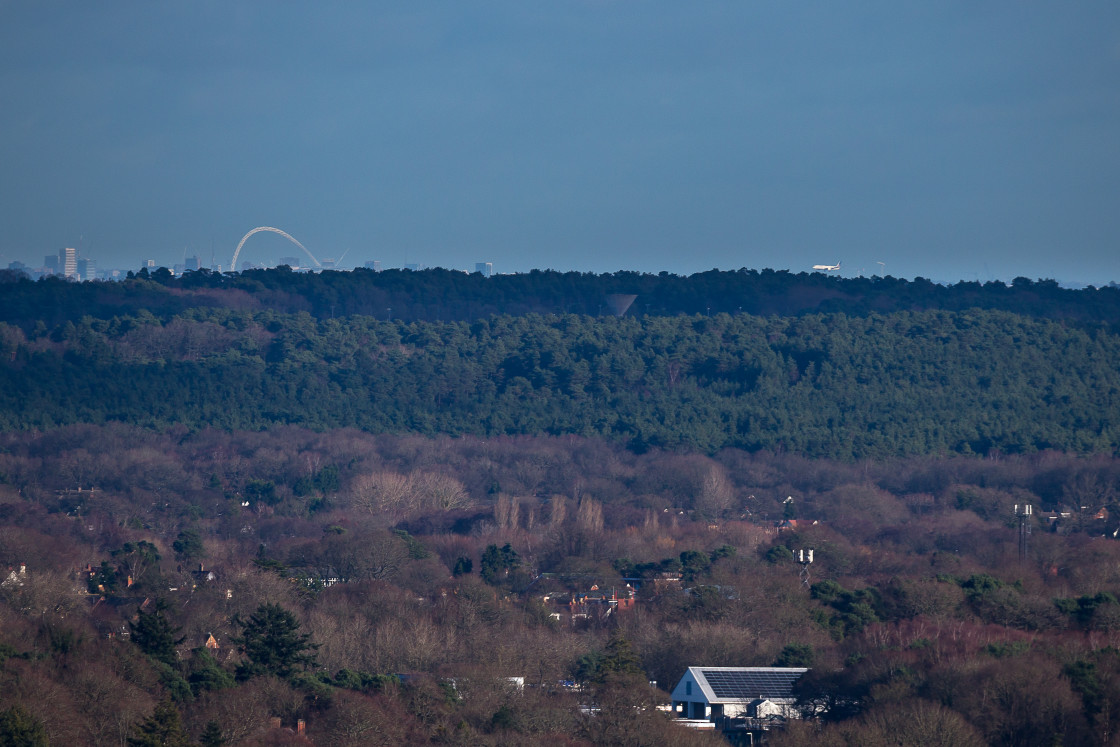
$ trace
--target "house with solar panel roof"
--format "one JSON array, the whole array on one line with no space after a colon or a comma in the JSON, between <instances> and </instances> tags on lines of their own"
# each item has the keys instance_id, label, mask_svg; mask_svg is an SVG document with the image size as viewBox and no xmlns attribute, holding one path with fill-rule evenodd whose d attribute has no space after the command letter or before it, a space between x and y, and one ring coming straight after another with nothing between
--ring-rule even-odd
<instances>
[{"instance_id":1,"label":"house with solar panel roof","mask_svg":"<svg viewBox=\"0 0 1120 747\"><path fill-rule=\"evenodd\" d=\"M801 714L795 709L794 685L808 669L789 667L690 667L672 692L672 710L675 716L685 719L714 721L722 717L759 719L776 718L799 718Z\"/></svg>"}]
</instances>

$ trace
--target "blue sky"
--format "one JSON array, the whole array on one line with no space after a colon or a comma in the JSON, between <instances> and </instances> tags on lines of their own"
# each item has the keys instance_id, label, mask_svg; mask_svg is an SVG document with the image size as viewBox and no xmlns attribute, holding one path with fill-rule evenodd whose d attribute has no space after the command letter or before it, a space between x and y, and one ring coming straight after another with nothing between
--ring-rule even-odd
<instances>
[{"instance_id":1,"label":"blue sky","mask_svg":"<svg viewBox=\"0 0 1120 747\"><path fill-rule=\"evenodd\" d=\"M489 260L500 273L545 268L602 272L623 269L687 274L716 267L806 270L814 263L843 261L843 272L945 280L1044 278L1100 284L1120 278L1120 3L1110 2L646 2L616 1L423 3L0 2L0 260L40 265L44 255L73 245L105 267L136 267L147 257L169 265L196 254L227 266L240 237L258 225L281 227L320 258L343 256L345 267L369 261L464 268ZM266 263L301 253L276 234L260 233L246 243L241 259Z\"/></svg>"}]
</instances>

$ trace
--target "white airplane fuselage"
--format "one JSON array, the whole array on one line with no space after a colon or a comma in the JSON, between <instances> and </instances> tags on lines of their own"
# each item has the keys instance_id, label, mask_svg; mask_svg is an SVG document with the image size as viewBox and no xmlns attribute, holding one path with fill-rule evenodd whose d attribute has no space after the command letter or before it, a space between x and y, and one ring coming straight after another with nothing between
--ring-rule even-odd
<instances>
[{"instance_id":1,"label":"white airplane fuselage","mask_svg":"<svg viewBox=\"0 0 1120 747\"><path fill-rule=\"evenodd\" d=\"M838 264L832 265L820 264L811 266L813 270L830 271L839 270L841 266L839 262Z\"/></svg>"}]
</instances>

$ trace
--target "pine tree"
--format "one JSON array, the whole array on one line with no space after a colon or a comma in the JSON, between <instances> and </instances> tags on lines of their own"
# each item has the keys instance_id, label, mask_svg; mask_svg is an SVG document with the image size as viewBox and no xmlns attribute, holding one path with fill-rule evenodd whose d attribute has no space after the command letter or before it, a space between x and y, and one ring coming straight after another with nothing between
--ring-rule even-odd
<instances>
[{"instance_id":1,"label":"pine tree","mask_svg":"<svg viewBox=\"0 0 1120 747\"><path fill-rule=\"evenodd\" d=\"M219 724L215 721L211 720L207 724L200 737L200 742L203 747L220 747L225 744L227 740L224 737Z\"/></svg>"},{"instance_id":2,"label":"pine tree","mask_svg":"<svg viewBox=\"0 0 1120 747\"><path fill-rule=\"evenodd\" d=\"M597 679L601 680L610 675L645 675L638 654L633 651L630 641L620 629L616 628L612 632L599 663Z\"/></svg>"},{"instance_id":3,"label":"pine tree","mask_svg":"<svg viewBox=\"0 0 1120 747\"><path fill-rule=\"evenodd\" d=\"M205 556L205 548L198 530L193 528L188 528L179 533L178 537L173 544L173 548L176 554L181 560L187 561Z\"/></svg>"},{"instance_id":4,"label":"pine tree","mask_svg":"<svg viewBox=\"0 0 1120 747\"><path fill-rule=\"evenodd\" d=\"M135 623L130 622L131 638L144 653L161 662L173 667L177 661L176 646L183 642L183 638L175 638L181 630L173 626L167 615L170 606L162 599L158 599L151 612L141 610Z\"/></svg>"},{"instance_id":5,"label":"pine tree","mask_svg":"<svg viewBox=\"0 0 1120 747\"><path fill-rule=\"evenodd\" d=\"M520 557L508 542L500 549L495 545L489 545L482 555L480 565L480 575L485 582L492 585L498 585L513 571L520 567Z\"/></svg>"},{"instance_id":6,"label":"pine tree","mask_svg":"<svg viewBox=\"0 0 1120 747\"><path fill-rule=\"evenodd\" d=\"M188 679L192 691L196 696L205 691L219 690L234 687L236 683L232 675L222 668L216 660L204 649L198 649L191 661L191 669Z\"/></svg>"},{"instance_id":7,"label":"pine tree","mask_svg":"<svg viewBox=\"0 0 1120 747\"><path fill-rule=\"evenodd\" d=\"M11 745L15 747L46 747L49 743L45 728L39 720L20 706L16 705L0 713L0 745Z\"/></svg>"},{"instance_id":8,"label":"pine tree","mask_svg":"<svg viewBox=\"0 0 1120 747\"><path fill-rule=\"evenodd\" d=\"M298 668L305 668L315 663L314 651L319 646L309 642L311 635L299 633L300 625L292 613L277 604L263 604L245 622L238 617L235 622L242 627L242 635L234 640L248 660L238 668L238 678L243 680L258 675L273 675L283 678L291 677Z\"/></svg>"},{"instance_id":9,"label":"pine tree","mask_svg":"<svg viewBox=\"0 0 1120 747\"><path fill-rule=\"evenodd\" d=\"M149 718L134 728L134 736L128 738L129 747L191 747L191 740L182 725L180 713L170 701L165 701L156 706L155 710Z\"/></svg>"}]
</instances>

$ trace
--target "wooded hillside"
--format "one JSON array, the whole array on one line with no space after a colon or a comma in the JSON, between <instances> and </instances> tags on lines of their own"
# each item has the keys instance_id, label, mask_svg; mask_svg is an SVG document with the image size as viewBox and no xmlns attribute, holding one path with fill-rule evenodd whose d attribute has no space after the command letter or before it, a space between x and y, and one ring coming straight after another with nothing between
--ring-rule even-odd
<instances>
[{"instance_id":1,"label":"wooded hillside","mask_svg":"<svg viewBox=\"0 0 1120 747\"><path fill-rule=\"evenodd\" d=\"M1045 282L954 286L740 271L693 277L543 273L488 279L456 273L268 273L153 275L116 284L30 283L6 274L0 286L0 740L32 744L636 744L720 744L720 738L674 726L655 709L689 666L810 666L798 694L822 719L770 733L771 743L1005 745L1120 744L1120 460L1120 371L1114 289L1065 291ZM615 292L645 293L622 318L598 314L602 297ZM1025 539L1013 508L1033 506ZM722 286L728 303L692 308ZM808 573L795 559L810 548L816 555Z\"/></svg>"},{"instance_id":2,"label":"wooded hillside","mask_svg":"<svg viewBox=\"0 0 1120 747\"><path fill-rule=\"evenodd\" d=\"M196 738L208 728L234 743L270 744L269 718L304 719L316 743L549 743L629 744L635 729L654 744L708 743L632 706L662 699L688 666L811 665L802 696L826 706L826 734L868 745L885 721L926 708L967 744L1048 744L1055 734L1074 745L1106 740L1119 723L1110 699L1120 696L1120 546L1112 538L1120 522L1115 492L1120 466L1111 457L1078 458L1047 451L1033 456L922 458L851 464L762 452L722 451L716 458L652 450L643 455L581 437L496 439L403 437L281 428L255 433L170 429L162 434L120 425L67 427L42 435L8 433L0 441L0 563L14 569L0 589L0 711L20 706L57 743L118 743L165 706ZM1036 506L1028 555L1020 562L1012 504ZM793 557L805 547L816 550L807 585ZM605 599L632 596L633 607L611 612ZM580 716L590 698L610 717ZM525 690L511 690L506 677L525 677ZM804 743L805 731L793 729L789 743ZM583 683L582 692L562 687L562 679Z\"/></svg>"},{"instance_id":3,"label":"wooded hillside","mask_svg":"<svg viewBox=\"0 0 1120 747\"><path fill-rule=\"evenodd\" d=\"M721 448L784 449L810 456L843 459L945 453L1025 453L1051 448L1085 453L1114 450L1120 438L1120 337L1099 326L1094 328L993 311L905 312L852 318L839 313L775 319L736 315L625 318L576 316L497 317L470 323L386 322L363 316L319 321L309 315L194 309L163 322L143 312L104 319L88 318L29 333L0 322L0 426L9 429L49 428L64 424L118 421L156 427L255 429L293 423L318 429L354 427L373 432L485 435L579 434L621 441L638 451L655 446L714 452Z\"/></svg>"}]
</instances>

